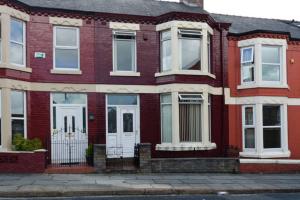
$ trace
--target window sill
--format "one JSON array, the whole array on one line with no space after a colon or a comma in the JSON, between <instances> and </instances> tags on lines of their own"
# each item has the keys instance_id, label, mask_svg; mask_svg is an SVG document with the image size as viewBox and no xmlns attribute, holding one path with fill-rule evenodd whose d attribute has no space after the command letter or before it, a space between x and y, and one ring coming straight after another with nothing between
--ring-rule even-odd
<instances>
[{"instance_id":1,"label":"window sill","mask_svg":"<svg viewBox=\"0 0 300 200\"><path fill-rule=\"evenodd\" d=\"M140 76L140 72L110 72L110 76L130 76L139 77Z\"/></svg>"},{"instance_id":2,"label":"window sill","mask_svg":"<svg viewBox=\"0 0 300 200\"><path fill-rule=\"evenodd\" d=\"M183 70L179 71L171 71L155 73L155 77L158 77L172 75L186 75L203 76L208 76L212 78L216 79L216 76L215 75L208 72L204 72L196 70Z\"/></svg>"},{"instance_id":3,"label":"window sill","mask_svg":"<svg viewBox=\"0 0 300 200\"><path fill-rule=\"evenodd\" d=\"M17 66L10 64L0 64L0 68L5 69L9 69L13 70L20 71L28 73L32 73L32 68L26 67Z\"/></svg>"},{"instance_id":4,"label":"window sill","mask_svg":"<svg viewBox=\"0 0 300 200\"><path fill-rule=\"evenodd\" d=\"M239 160L241 164L287 164L291 165L294 164L298 165L300 164L300 160L284 159L241 159Z\"/></svg>"},{"instance_id":5,"label":"window sill","mask_svg":"<svg viewBox=\"0 0 300 200\"><path fill-rule=\"evenodd\" d=\"M82 71L80 70L63 70L53 69L49 72L52 74L57 74L72 75L81 75L82 73Z\"/></svg>"},{"instance_id":6,"label":"window sill","mask_svg":"<svg viewBox=\"0 0 300 200\"><path fill-rule=\"evenodd\" d=\"M286 84L278 85L274 85L258 84L254 84L250 85L241 85L237 86L237 89L241 90L242 89L247 89L262 88L269 88L273 89L271 88L278 89L289 89L289 86Z\"/></svg>"},{"instance_id":7,"label":"window sill","mask_svg":"<svg viewBox=\"0 0 300 200\"><path fill-rule=\"evenodd\" d=\"M260 154L259 154L255 152L240 152L240 157L255 158L279 158L290 157L291 154L290 151L284 151L286 152L280 151L273 151L271 152L264 152Z\"/></svg>"},{"instance_id":8,"label":"window sill","mask_svg":"<svg viewBox=\"0 0 300 200\"><path fill-rule=\"evenodd\" d=\"M201 144L203 143L183 143L179 144L157 144L156 146L156 150L159 151L198 151L209 150L216 149L217 148L215 143Z\"/></svg>"}]
</instances>

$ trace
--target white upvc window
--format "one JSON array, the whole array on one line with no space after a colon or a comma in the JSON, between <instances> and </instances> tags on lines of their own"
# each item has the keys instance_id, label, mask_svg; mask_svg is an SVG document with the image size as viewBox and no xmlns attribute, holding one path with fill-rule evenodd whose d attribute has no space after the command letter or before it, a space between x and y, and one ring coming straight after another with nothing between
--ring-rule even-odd
<instances>
[{"instance_id":1,"label":"white upvc window","mask_svg":"<svg viewBox=\"0 0 300 200\"><path fill-rule=\"evenodd\" d=\"M183 29L179 29L178 31L179 45L179 56L180 70L201 70L201 41L202 35L201 31L189 30Z\"/></svg>"},{"instance_id":2,"label":"white upvc window","mask_svg":"<svg viewBox=\"0 0 300 200\"><path fill-rule=\"evenodd\" d=\"M136 55L136 32L128 31L114 31L113 34L113 66L114 72L135 72L137 71L136 66L136 60L137 56Z\"/></svg>"},{"instance_id":3,"label":"white upvc window","mask_svg":"<svg viewBox=\"0 0 300 200\"><path fill-rule=\"evenodd\" d=\"M75 27L71 27L55 26L54 29L54 69L59 70L80 70L80 43L79 28Z\"/></svg>"},{"instance_id":4,"label":"white upvc window","mask_svg":"<svg viewBox=\"0 0 300 200\"><path fill-rule=\"evenodd\" d=\"M239 41L239 46L241 49L241 84L237 89L243 89L259 87L272 88L288 88L287 81L286 57L287 43L286 39L276 39L260 38L251 39L242 41Z\"/></svg>"},{"instance_id":5,"label":"white upvc window","mask_svg":"<svg viewBox=\"0 0 300 200\"><path fill-rule=\"evenodd\" d=\"M25 22L22 21L18 19L12 18L11 17L10 24L10 63L17 66L24 67L25 67L26 63L26 27Z\"/></svg>"},{"instance_id":6,"label":"white upvc window","mask_svg":"<svg viewBox=\"0 0 300 200\"><path fill-rule=\"evenodd\" d=\"M246 47L241 49L241 59L242 79L242 83L245 83L254 82L255 71L254 60L254 47Z\"/></svg>"},{"instance_id":7,"label":"white upvc window","mask_svg":"<svg viewBox=\"0 0 300 200\"><path fill-rule=\"evenodd\" d=\"M13 137L17 134L19 134L23 136L25 139L27 136L27 132L26 113L26 93L22 91L17 91L13 90L12 92L11 90L11 115L12 133L12 137Z\"/></svg>"},{"instance_id":8,"label":"white upvc window","mask_svg":"<svg viewBox=\"0 0 300 200\"><path fill-rule=\"evenodd\" d=\"M156 150L169 151L180 151L203 150L207 150L216 148L215 144L211 142L211 96L207 93L189 93L187 92L183 93L175 92L170 93L160 94L161 104L161 143L156 146Z\"/></svg>"},{"instance_id":9,"label":"white upvc window","mask_svg":"<svg viewBox=\"0 0 300 200\"><path fill-rule=\"evenodd\" d=\"M290 155L288 148L287 133L288 135L287 126L287 105L265 104L256 104L254 105L245 105L242 112L243 118L243 124L242 122L243 130L243 152L240 153L241 156L246 157L273 158L271 157L289 157Z\"/></svg>"},{"instance_id":10,"label":"white upvc window","mask_svg":"<svg viewBox=\"0 0 300 200\"><path fill-rule=\"evenodd\" d=\"M156 30L160 32L160 68L159 72L155 74L156 77L172 75L193 75L208 76L212 78L217 78L212 74L212 65L211 58L212 52L211 43L213 32L213 30L208 24L200 22L180 21L170 21L156 26Z\"/></svg>"},{"instance_id":11,"label":"white upvc window","mask_svg":"<svg viewBox=\"0 0 300 200\"><path fill-rule=\"evenodd\" d=\"M172 69L172 55L171 38L171 30L167 30L162 32L161 31L160 37L161 35L161 70L162 72L169 71Z\"/></svg>"},{"instance_id":12,"label":"white upvc window","mask_svg":"<svg viewBox=\"0 0 300 200\"><path fill-rule=\"evenodd\" d=\"M1 18L1 14L0 16L0 63L2 62L2 23L1 22L2 22ZM1 143L0 145L1 147Z\"/></svg>"}]
</instances>

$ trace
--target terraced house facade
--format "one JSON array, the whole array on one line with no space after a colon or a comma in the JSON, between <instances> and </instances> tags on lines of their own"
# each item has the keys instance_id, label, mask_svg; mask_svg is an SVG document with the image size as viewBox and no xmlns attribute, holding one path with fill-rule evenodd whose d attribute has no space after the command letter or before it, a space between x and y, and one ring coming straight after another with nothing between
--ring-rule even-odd
<instances>
[{"instance_id":1,"label":"terraced house facade","mask_svg":"<svg viewBox=\"0 0 300 200\"><path fill-rule=\"evenodd\" d=\"M297 146L297 109L299 98L297 91L297 72L300 32L297 22L231 16L211 14L204 10L202 0L183 0L179 3L149 0L86 0L88 1L0 0L1 24L1 49L0 78L1 100L1 138L0 171L6 171L16 163L20 166L23 154L12 152L12 140L17 133L26 138L39 138L48 151L44 154L49 165L76 165L85 161L85 152L89 144L95 144L94 151L95 168L100 171L105 171L112 160L117 160L116 165L135 157L142 172L190 172L213 171L250 171L271 169L297 170L300 154L300 150ZM31 171L23 167L20 171Z\"/></svg>"}]
</instances>

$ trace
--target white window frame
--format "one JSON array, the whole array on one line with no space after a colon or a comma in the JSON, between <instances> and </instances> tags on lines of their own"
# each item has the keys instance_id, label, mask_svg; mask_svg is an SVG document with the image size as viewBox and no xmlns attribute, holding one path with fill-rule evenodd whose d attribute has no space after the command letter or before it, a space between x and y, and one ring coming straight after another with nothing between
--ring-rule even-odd
<instances>
[{"instance_id":1,"label":"white window frame","mask_svg":"<svg viewBox=\"0 0 300 200\"><path fill-rule=\"evenodd\" d=\"M114 30L113 33L113 72L128 73L132 73L137 72L137 40L136 31L132 31L128 30L129 31L123 30ZM134 51L132 55L133 65L131 71L126 71L118 70L117 67L118 67L117 64L117 44L115 36L117 35L127 35L134 36L135 39L133 40L134 42Z\"/></svg>"},{"instance_id":2,"label":"white window frame","mask_svg":"<svg viewBox=\"0 0 300 200\"><path fill-rule=\"evenodd\" d=\"M172 70L172 63L171 61L170 66L166 66L167 68L168 69L164 69L163 62L164 57L163 54L163 46L164 42L170 41L171 43L172 41L172 34L171 29L166 29L168 30L161 31L160 34L160 71L163 72L167 72ZM165 39L163 39L163 33L165 33L166 32L170 32L170 37ZM172 53L172 47L170 46L171 49L170 50ZM172 54L171 52L171 56L172 58Z\"/></svg>"},{"instance_id":3,"label":"white window frame","mask_svg":"<svg viewBox=\"0 0 300 200\"><path fill-rule=\"evenodd\" d=\"M240 64L241 72L240 76L241 78L240 84L241 83L237 88L238 89L261 88L289 88L287 82L287 47L288 49L287 40L285 39L280 39L260 38L256 38L252 39L244 40L238 42L238 47L242 48L241 49L241 53ZM262 50L263 46L276 46L280 47L280 57L281 62L280 71L280 81L263 81L262 72ZM245 48L250 47L253 46L254 48L254 81L250 82L243 82L243 70L242 63L243 65L242 59L243 55L242 54L242 49Z\"/></svg>"},{"instance_id":4,"label":"white window frame","mask_svg":"<svg viewBox=\"0 0 300 200\"><path fill-rule=\"evenodd\" d=\"M256 137L257 139L256 132L256 114L255 105L245 105L243 106L242 107L242 131L243 135L242 136L243 142L243 146L244 152L256 152L257 146ZM254 142L255 148L246 148L245 139L245 129L247 129L248 128L253 128L254 130ZM252 108L253 114L253 125L246 125L246 117L245 119L246 112L246 108Z\"/></svg>"},{"instance_id":5,"label":"white window frame","mask_svg":"<svg viewBox=\"0 0 300 200\"><path fill-rule=\"evenodd\" d=\"M248 84L252 84L254 83L256 78L256 73L254 72L256 72L254 60L254 46L249 46L251 47L245 47L241 48L241 80L242 84L246 85ZM254 80L252 81L244 81L244 70L248 70L250 69L253 68L253 73L254 71L253 75ZM250 49L251 49L252 52L251 59L252 60L246 61L243 60L244 55L244 51ZM247 65L245 64L250 64L251 62L251 65Z\"/></svg>"},{"instance_id":6,"label":"white window frame","mask_svg":"<svg viewBox=\"0 0 300 200\"><path fill-rule=\"evenodd\" d=\"M208 62L208 68L207 66L208 70L208 73L212 73L212 36L209 32L208 34L207 41L207 50L208 58L207 56Z\"/></svg>"},{"instance_id":7,"label":"white window frame","mask_svg":"<svg viewBox=\"0 0 300 200\"><path fill-rule=\"evenodd\" d=\"M9 42L9 48L11 48L11 44L13 43L15 44L22 45L23 47L23 64L20 64L11 62L11 59L9 62L13 65L17 66L18 67L26 67L26 22L23 21L19 19L11 17L10 19L11 21L10 20L10 25L11 27L11 22L12 20L17 21L22 23L23 29L23 43L22 43L15 41L14 41L10 38L11 32L9 34L9 39L10 37ZM12 31L11 28L10 31Z\"/></svg>"},{"instance_id":8,"label":"white window frame","mask_svg":"<svg viewBox=\"0 0 300 200\"><path fill-rule=\"evenodd\" d=\"M2 37L2 28L3 30L2 17L0 12L0 28L1 26L0 33L0 49L1 53L0 58L0 63L4 62L2 61L3 59L2 60L3 51L3 47L2 49L3 44ZM1 144L0 146L1 148Z\"/></svg>"},{"instance_id":9,"label":"white window frame","mask_svg":"<svg viewBox=\"0 0 300 200\"><path fill-rule=\"evenodd\" d=\"M160 126L161 132L161 143L164 144L171 144L172 142L172 141L170 142L163 142L163 122L162 111L162 107L165 105L171 105L171 110L172 108L172 93L163 93L165 94L160 94L160 116L161 128ZM170 95L171 99L170 103L163 103L162 100L162 96L165 95ZM173 132L171 129L171 137L173 141L173 133ZM172 120L172 115L171 117L171 122ZM171 128L172 130L172 127Z\"/></svg>"},{"instance_id":10,"label":"white window frame","mask_svg":"<svg viewBox=\"0 0 300 200\"><path fill-rule=\"evenodd\" d=\"M263 61L260 62L262 62L261 65L262 63L261 71L263 71L263 65L271 65L278 66L279 64L279 73L280 71L279 77L279 81L269 81L263 80L263 76L262 78L262 82L268 84L278 84L278 82L282 82L283 69L282 68L283 64L282 66L282 46L274 45L262 45L262 48L267 47L274 47L279 49L280 62L278 63L263 63Z\"/></svg>"},{"instance_id":11,"label":"white window frame","mask_svg":"<svg viewBox=\"0 0 300 200\"><path fill-rule=\"evenodd\" d=\"M203 71L202 68L202 52L204 48L203 41L202 36L203 38L202 32L201 30L197 30L183 29L178 29L178 44L179 44L178 48L179 68L180 71ZM187 70L183 69L182 62L182 53L183 55L182 48L182 41L183 39L188 40L198 40L200 41L200 45L199 49L200 53L199 58L200 56L200 69L198 70ZM201 37L199 38L189 38L180 36L183 34L186 35L196 35Z\"/></svg>"},{"instance_id":12,"label":"white window frame","mask_svg":"<svg viewBox=\"0 0 300 200\"><path fill-rule=\"evenodd\" d=\"M11 94L13 91L18 92L22 92L23 94L23 101L24 109L23 107L24 113L24 117L14 117L12 116L13 114L11 113L11 124L13 120L23 120L24 122L24 138L27 138L27 103L26 98L27 94L26 91L15 90L11 90Z\"/></svg>"},{"instance_id":13,"label":"white window frame","mask_svg":"<svg viewBox=\"0 0 300 200\"><path fill-rule=\"evenodd\" d=\"M290 157L291 154L288 148L288 128L287 123L288 125L287 112L287 104L283 103L277 104L265 102L262 103L254 99L254 104L246 104L242 106L242 129L243 127L242 133L242 137L243 151L239 153L241 157L264 158L275 158ZM281 148L274 148L266 149L264 148L263 133L264 126L263 125L263 106L280 106L281 110L280 115L281 113ZM254 107L255 114L253 117L255 121L255 149L245 149L244 130L244 107Z\"/></svg>"},{"instance_id":14,"label":"white window frame","mask_svg":"<svg viewBox=\"0 0 300 200\"><path fill-rule=\"evenodd\" d=\"M71 71L80 71L80 32L78 27L59 26L54 26L53 29L53 37L54 35L53 42L53 66L54 70ZM56 67L56 49L71 50L77 50L78 52L78 56L77 63L78 67L76 68L64 68ZM59 28L63 29L67 29L76 30L76 35L77 45L75 46L57 46L56 43L56 39L57 31L55 31Z\"/></svg>"}]
</instances>

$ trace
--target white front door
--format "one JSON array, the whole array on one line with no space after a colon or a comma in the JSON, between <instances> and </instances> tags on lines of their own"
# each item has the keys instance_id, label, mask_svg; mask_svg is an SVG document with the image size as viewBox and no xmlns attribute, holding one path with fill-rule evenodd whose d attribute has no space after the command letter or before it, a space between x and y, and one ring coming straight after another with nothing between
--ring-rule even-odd
<instances>
[{"instance_id":1,"label":"white front door","mask_svg":"<svg viewBox=\"0 0 300 200\"><path fill-rule=\"evenodd\" d=\"M140 142L140 136L138 128L139 127L139 123L138 106L124 105L118 106L109 106L107 112L108 110L107 117L108 121L107 142L107 158L119 158L121 157L126 158L134 157L134 146Z\"/></svg>"},{"instance_id":2,"label":"white front door","mask_svg":"<svg viewBox=\"0 0 300 200\"><path fill-rule=\"evenodd\" d=\"M56 130L53 131L51 139L52 153L52 163L61 163L59 164L68 163L76 163L85 162L85 150L88 144L88 139L87 134L83 126L83 106L57 105L56 105L55 122L56 120Z\"/></svg>"}]
</instances>

